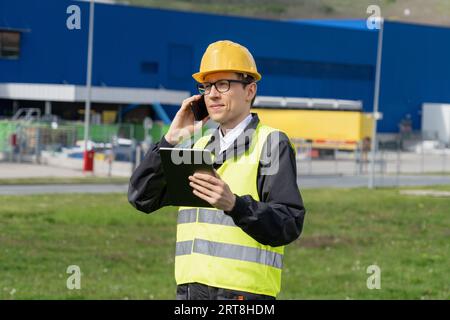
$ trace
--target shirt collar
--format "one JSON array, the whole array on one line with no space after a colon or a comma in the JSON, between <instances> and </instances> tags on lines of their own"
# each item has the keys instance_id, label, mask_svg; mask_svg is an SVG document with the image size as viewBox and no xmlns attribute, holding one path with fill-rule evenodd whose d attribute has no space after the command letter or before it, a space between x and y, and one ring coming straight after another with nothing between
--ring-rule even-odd
<instances>
[{"instance_id":1,"label":"shirt collar","mask_svg":"<svg viewBox=\"0 0 450 320\"><path fill-rule=\"evenodd\" d=\"M225 136L223 134L221 129L219 128L220 143L221 149L222 151L232 144L237 137L241 134L251 121L252 119L252 114L250 114L232 129L228 130Z\"/></svg>"}]
</instances>

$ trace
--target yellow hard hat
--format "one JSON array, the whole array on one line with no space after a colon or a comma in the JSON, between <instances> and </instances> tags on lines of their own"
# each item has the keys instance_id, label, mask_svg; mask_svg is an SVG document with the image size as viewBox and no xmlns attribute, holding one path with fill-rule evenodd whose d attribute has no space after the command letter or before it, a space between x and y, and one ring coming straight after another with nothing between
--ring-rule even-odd
<instances>
[{"instance_id":1,"label":"yellow hard hat","mask_svg":"<svg viewBox=\"0 0 450 320\"><path fill-rule=\"evenodd\" d=\"M261 79L261 75L258 73L255 61L248 49L237 43L227 40L222 40L210 44L203 55L200 66L200 71L192 75L197 82L203 82L206 75L215 72L232 72L245 73L254 77L257 82Z\"/></svg>"}]
</instances>

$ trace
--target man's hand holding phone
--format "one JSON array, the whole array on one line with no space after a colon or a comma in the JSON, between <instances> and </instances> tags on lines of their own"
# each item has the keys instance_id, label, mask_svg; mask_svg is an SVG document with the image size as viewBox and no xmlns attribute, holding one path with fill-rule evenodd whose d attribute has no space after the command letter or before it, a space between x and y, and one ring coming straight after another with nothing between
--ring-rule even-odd
<instances>
[{"instance_id":1,"label":"man's hand holding phone","mask_svg":"<svg viewBox=\"0 0 450 320\"><path fill-rule=\"evenodd\" d=\"M203 95L195 95L191 97L184 100L179 110L175 116L172 122L168 131L165 136L166 141L173 145L177 144L184 139L192 135L194 131L204 125L208 121L209 117L208 115L196 124L194 114L191 108L193 103L198 103L199 99L203 99Z\"/></svg>"}]
</instances>

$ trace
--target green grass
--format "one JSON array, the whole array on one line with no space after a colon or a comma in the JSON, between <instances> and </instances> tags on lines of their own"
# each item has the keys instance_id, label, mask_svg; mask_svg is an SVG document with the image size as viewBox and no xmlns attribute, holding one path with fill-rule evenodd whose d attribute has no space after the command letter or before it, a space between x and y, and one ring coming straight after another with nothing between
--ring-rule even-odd
<instances>
[{"instance_id":1,"label":"green grass","mask_svg":"<svg viewBox=\"0 0 450 320\"><path fill-rule=\"evenodd\" d=\"M20 178L0 179L0 185L32 185L65 184L128 184L130 178L124 177L103 177L88 176L84 177L47 177L25 178Z\"/></svg>"},{"instance_id":2,"label":"green grass","mask_svg":"<svg viewBox=\"0 0 450 320\"><path fill-rule=\"evenodd\" d=\"M87 195L67 195L0 196L0 299L172 299L175 295L175 285L173 272L176 213L174 208L167 208L150 215L140 214L128 204L124 194ZM286 248L282 286L281 299L449 299L450 198L400 196L397 188L370 190L362 189L324 189L306 190L302 192L308 212L302 237ZM381 290L369 290L366 286L366 267L376 263L381 269ZM67 290L66 285L68 265L78 265L82 271L81 290ZM434 188L438 190L450 190L448 186Z\"/></svg>"}]
</instances>

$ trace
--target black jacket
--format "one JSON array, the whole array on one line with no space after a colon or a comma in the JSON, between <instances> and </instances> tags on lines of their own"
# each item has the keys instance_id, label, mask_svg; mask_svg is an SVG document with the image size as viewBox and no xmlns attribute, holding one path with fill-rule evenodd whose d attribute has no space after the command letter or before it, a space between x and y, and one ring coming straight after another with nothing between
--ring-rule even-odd
<instances>
[{"instance_id":1,"label":"black jacket","mask_svg":"<svg viewBox=\"0 0 450 320\"><path fill-rule=\"evenodd\" d=\"M229 212L224 212L233 218L236 225L261 244L275 246L285 245L297 239L302 231L305 212L302 199L297 184L297 177L295 153L286 134L279 134L276 145L271 145L266 141L263 152L266 156L261 158L258 170L257 187L259 197L261 201L257 201L249 195L237 196L235 207ZM144 159L131 176L128 193L128 200L138 210L148 213L155 211L162 207L171 205L170 201L171 197L168 191L159 153L159 147L174 147L163 138L160 142L151 146ZM238 156L248 149L252 138L250 134L248 139L237 139L229 149L215 157L214 167L217 169L226 159L234 154ZM261 174L268 162L273 163L279 161L277 174L271 175ZM218 130L216 130L206 147L214 152L216 146L220 143ZM259 122L258 116L254 113L252 119L243 134L249 129L255 129Z\"/></svg>"}]
</instances>

